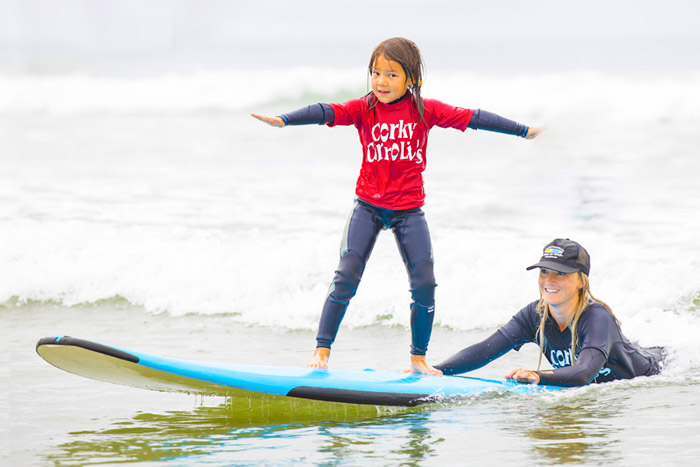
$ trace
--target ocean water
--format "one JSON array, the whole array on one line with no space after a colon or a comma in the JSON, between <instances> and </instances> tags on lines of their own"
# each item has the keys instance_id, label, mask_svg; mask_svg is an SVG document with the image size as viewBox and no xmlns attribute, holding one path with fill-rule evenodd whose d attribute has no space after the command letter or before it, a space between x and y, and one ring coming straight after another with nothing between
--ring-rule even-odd
<instances>
[{"instance_id":1,"label":"ocean water","mask_svg":"<svg viewBox=\"0 0 700 467\"><path fill-rule=\"evenodd\" d=\"M355 128L308 127L273 129L250 118L249 112L273 115L316 102L339 102L368 92L364 65L373 44L387 35L368 19L366 37L337 39L347 60L323 61L327 42L290 34L277 14L266 27L277 32L242 50L252 25L225 32L221 22L194 48L166 57L157 49L159 34L114 34L126 42L125 56L99 54L114 45L104 37L97 47L59 21L53 30L15 4L20 22L43 32L7 54L7 27L0 36L0 261L0 318L2 333L0 461L8 465L162 464L167 465L462 465L467 464L690 465L700 456L700 248L698 129L700 125L700 65L691 59L699 41L688 41L683 19L671 35L667 19L680 9L674 2L657 17L657 37L642 35L646 22L624 22L631 35L623 40L598 31L581 47L579 22L570 36L546 16L536 20L544 41L528 57L503 48L508 65L489 58L493 48L468 48L474 67L460 65L463 52L438 45L460 39L432 22L416 33L429 65L423 95L464 107L481 108L548 130L532 142L487 132L433 129L429 142L425 208L436 257L437 309L428 361L436 362L487 336L537 295L536 273L524 268L538 260L542 246L557 236L579 240L592 254L591 284L594 294L612 306L627 337L645 346L664 345L671 355L661 376L526 396L486 394L452 404L413 409L328 410L317 406L313 412L245 413L246 401L150 392L83 379L53 368L34 353L35 342L44 336L69 335L150 353L205 360L301 366L311 357L320 310L337 261L341 233L352 206L361 153ZM404 269L390 231L382 234L333 347L332 367L400 370L408 366L409 291ZM526 345L474 373L496 379L514 367L536 367L537 348ZM464 8L457 13L489 20L488 8ZM200 11L180 35L203 30ZM38 18L50 16L49 2L33 1ZM508 15L510 30L537 35ZM154 1L140 18L156 18L159 8ZM207 2L209 12L228 11L223 3ZM513 37L505 34L491 45L498 50ZM535 14L554 2L535 2ZM140 42L152 45L141 54L134 52ZM57 49L45 48L56 37L62 38ZM583 54L565 54L576 46Z\"/></svg>"},{"instance_id":2,"label":"ocean water","mask_svg":"<svg viewBox=\"0 0 700 467\"><path fill-rule=\"evenodd\" d=\"M250 70L120 79L89 75L3 76L0 136L0 312L3 321L4 455L10 463L70 465L160 461L170 464L357 464L379 459L388 464L460 464L466 451L476 465L492 462L494 453L504 462L646 465L657 462L684 463L697 457L700 309L698 188L697 127L700 122L700 74L644 77L599 73L493 76L465 73L435 73L424 94L466 106L485 108L522 121L549 126L540 138L530 141L484 132L433 129L429 145L425 211L432 231L438 280L436 324L428 359L435 362L488 335L537 294L535 274L523 268L538 259L543 244L561 235L581 241L592 253L592 288L617 312L627 336L644 345L667 345L672 356L662 376L533 396L484 395L452 406L344 415L326 414L300 420L290 413L263 419L242 419L225 399L154 393L85 380L50 367L34 353L35 341L48 335L71 335L142 351L207 360L299 365L311 356L320 308L336 263L341 232L351 206L361 153L354 128L311 127L272 129L248 117L250 111L272 114L316 101L339 101L365 92L364 74L361 70L290 69L270 81ZM401 370L408 366L408 282L390 232L381 236L338 337L331 362L335 367ZM513 367L535 367L535 346L503 357L477 374L497 378ZM311 77L322 75L326 86L310 86ZM257 82L264 92L251 93L245 83Z\"/></svg>"}]
</instances>

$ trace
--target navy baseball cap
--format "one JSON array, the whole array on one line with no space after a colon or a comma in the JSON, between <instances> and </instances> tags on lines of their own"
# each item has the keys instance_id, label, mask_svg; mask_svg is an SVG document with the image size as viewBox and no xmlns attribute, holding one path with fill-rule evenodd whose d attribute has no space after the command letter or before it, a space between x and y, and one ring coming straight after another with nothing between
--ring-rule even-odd
<instances>
[{"instance_id":1,"label":"navy baseball cap","mask_svg":"<svg viewBox=\"0 0 700 467\"><path fill-rule=\"evenodd\" d=\"M578 243L569 239L555 239L544 247L543 251L543 255L538 263L526 268L528 270L536 268L544 268L568 274L580 271L589 276L590 268L590 257L587 251Z\"/></svg>"}]
</instances>

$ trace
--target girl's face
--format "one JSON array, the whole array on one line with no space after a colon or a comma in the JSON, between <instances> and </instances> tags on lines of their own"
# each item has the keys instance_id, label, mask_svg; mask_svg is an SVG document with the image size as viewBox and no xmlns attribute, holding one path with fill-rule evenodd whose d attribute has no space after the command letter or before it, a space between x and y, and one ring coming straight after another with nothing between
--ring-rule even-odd
<instances>
[{"instance_id":1,"label":"girl's face","mask_svg":"<svg viewBox=\"0 0 700 467\"><path fill-rule=\"evenodd\" d=\"M540 272L538 282L541 296L545 303L551 306L558 307L562 307L575 306L578 300L579 290L584 286L578 273L570 273L568 274L543 268L540 268Z\"/></svg>"},{"instance_id":2,"label":"girl's face","mask_svg":"<svg viewBox=\"0 0 700 467\"><path fill-rule=\"evenodd\" d=\"M412 83L408 81L402 66L397 62L387 59L381 54L375 61L372 67L371 73L372 81L371 79L372 92L381 103L389 103L401 98Z\"/></svg>"}]
</instances>

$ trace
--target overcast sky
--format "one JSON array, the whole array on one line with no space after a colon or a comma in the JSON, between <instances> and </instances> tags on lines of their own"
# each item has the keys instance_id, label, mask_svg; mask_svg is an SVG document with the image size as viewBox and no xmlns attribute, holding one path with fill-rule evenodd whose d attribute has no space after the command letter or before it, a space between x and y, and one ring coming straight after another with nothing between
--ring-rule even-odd
<instances>
[{"instance_id":1,"label":"overcast sky","mask_svg":"<svg viewBox=\"0 0 700 467\"><path fill-rule=\"evenodd\" d=\"M63 57L79 63L97 60L128 62L130 57L167 63L166 67L197 58L204 67L243 65L278 64L337 65L342 61L364 63L374 45L386 37L400 35L413 38L436 65L447 66L451 55L469 53L474 66L499 65L488 57L503 56L503 62L536 63L540 66L557 66L553 59L564 67L608 65L618 59L634 67L677 67L683 69L700 68L700 0L593 0L578 2L559 0L447 1L291 0L246 1L226 0L3 0L0 4L0 58L6 66L46 62Z\"/></svg>"}]
</instances>

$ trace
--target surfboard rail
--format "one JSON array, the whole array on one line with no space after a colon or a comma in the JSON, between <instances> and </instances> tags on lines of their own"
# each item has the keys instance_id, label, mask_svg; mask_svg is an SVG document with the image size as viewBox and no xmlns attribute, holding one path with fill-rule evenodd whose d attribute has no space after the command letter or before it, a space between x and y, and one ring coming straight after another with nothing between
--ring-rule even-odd
<instances>
[{"instance_id":1,"label":"surfboard rail","mask_svg":"<svg viewBox=\"0 0 700 467\"><path fill-rule=\"evenodd\" d=\"M414 407L447 399L463 397L488 391L505 391L515 393L533 393L558 388L523 384L511 381L486 379L463 376L442 376L367 370L327 369L312 369L304 367L272 366L233 364L188 360L137 352L69 336L44 337L36 343L36 352L50 364L65 371L95 380L151 390L225 396L260 397L264 395L349 404Z\"/></svg>"}]
</instances>

